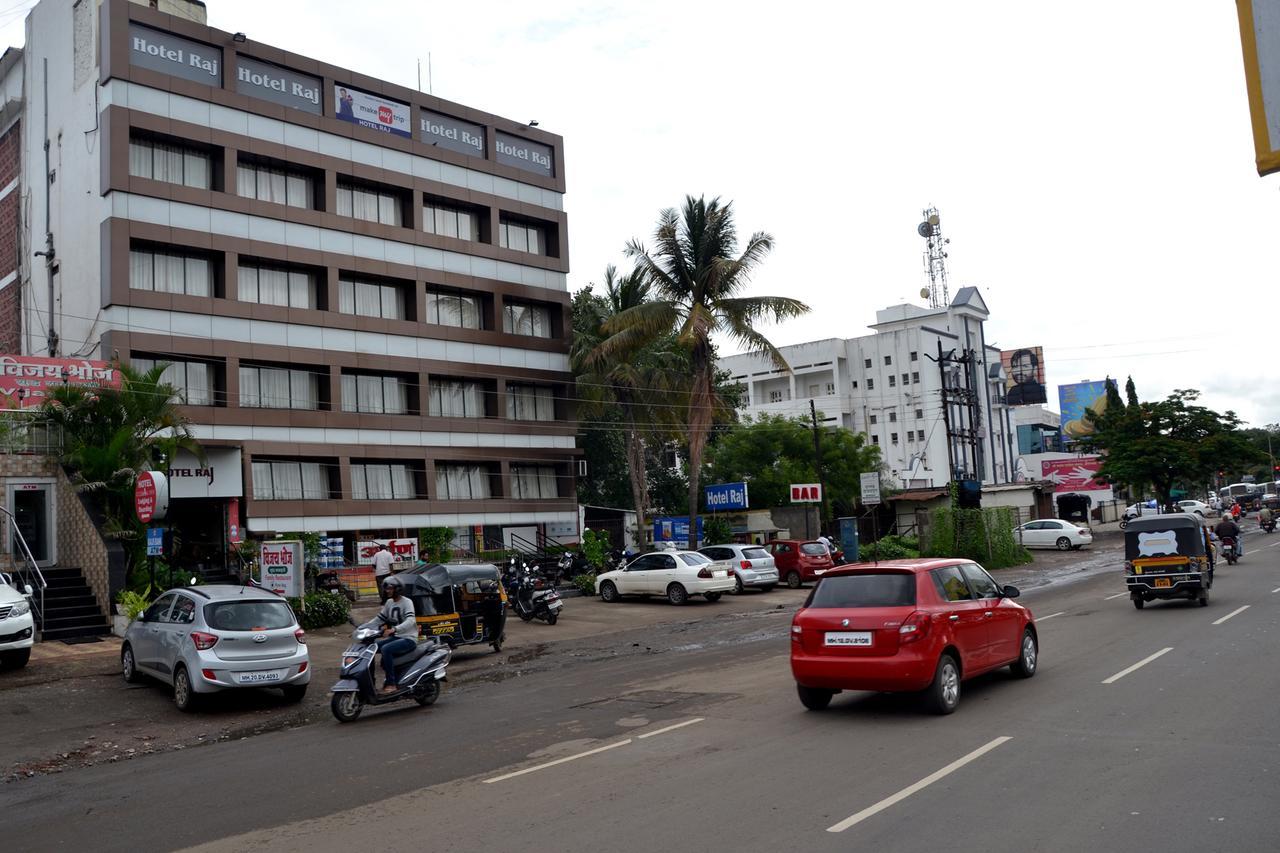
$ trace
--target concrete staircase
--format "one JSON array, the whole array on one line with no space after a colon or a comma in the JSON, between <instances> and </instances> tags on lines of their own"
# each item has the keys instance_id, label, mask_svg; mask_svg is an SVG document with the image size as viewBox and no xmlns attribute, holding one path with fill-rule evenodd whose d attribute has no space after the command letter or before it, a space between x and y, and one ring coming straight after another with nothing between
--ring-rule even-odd
<instances>
[{"instance_id":1,"label":"concrete staircase","mask_svg":"<svg viewBox=\"0 0 1280 853\"><path fill-rule=\"evenodd\" d=\"M91 589L86 582L80 568L56 567L42 570L48 586L44 593L43 616L38 627L42 641L63 640L106 635L110 633L109 622Z\"/></svg>"}]
</instances>

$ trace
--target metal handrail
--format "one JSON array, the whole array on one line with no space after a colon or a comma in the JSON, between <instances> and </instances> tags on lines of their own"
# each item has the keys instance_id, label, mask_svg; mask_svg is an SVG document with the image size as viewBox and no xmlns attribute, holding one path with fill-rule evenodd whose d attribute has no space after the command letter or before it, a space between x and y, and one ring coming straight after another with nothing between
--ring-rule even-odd
<instances>
[{"instance_id":1,"label":"metal handrail","mask_svg":"<svg viewBox=\"0 0 1280 853\"><path fill-rule=\"evenodd\" d=\"M39 600L32 602L35 612L35 618L38 625L43 626L44 619L43 612L44 593L47 588L47 583L16 522L16 518L11 510L0 504L0 511L10 519L11 530L21 547L23 557L28 567L31 577L23 580L28 582L32 579L36 580L35 593Z\"/></svg>"}]
</instances>

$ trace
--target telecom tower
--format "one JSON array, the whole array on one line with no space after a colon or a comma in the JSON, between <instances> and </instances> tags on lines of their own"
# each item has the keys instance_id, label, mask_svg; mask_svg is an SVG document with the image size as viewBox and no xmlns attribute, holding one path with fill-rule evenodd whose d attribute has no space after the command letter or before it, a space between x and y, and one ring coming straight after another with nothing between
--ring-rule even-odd
<instances>
[{"instance_id":1,"label":"telecom tower","mask_svg":"<svg viewBox=\"0 0 1280 853\"><path fill-rule=\"evenodd\" d=\"M917 232L927 240L924 255L924 262L929 281L927 296L930 308L947 308L950 303L946 263L947 253L944 248L950 241L942 236L939 212L935 207L931 206L923 212L923 221L918 225ZM922 290L922 298L926 295Z\"/></svg>"}]
</instances>

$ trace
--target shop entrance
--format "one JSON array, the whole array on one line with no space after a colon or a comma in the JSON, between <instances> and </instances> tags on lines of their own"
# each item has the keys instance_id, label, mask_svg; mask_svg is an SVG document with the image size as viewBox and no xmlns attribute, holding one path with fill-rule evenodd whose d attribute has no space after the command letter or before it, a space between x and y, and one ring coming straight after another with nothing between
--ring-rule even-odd
<instances>
[{"instance_id":1,"label":"shop entrance","mask_svg":"<svg viewBox=\"0 0 1280 853\"><path fill-rule=\"evenodd\" d=\"M56 559L55 485L53 481L10 482L6 486L6 504L15 516L9 526L8 545L18 564L22 562L21 549L15 529L20 533L38 566L43 567L52 566Z\"/></svg>"},{"instance_id":2,"label":"shop entrance","mask_svg":"<svg viewBox=\"0 0 1280 853\"><path fill-rule=\"evenodd\" d=\"M230 582L230 576L238 570L227 543L227 500L223 498L187 498L171 500L168 516L164 523L172 530L173 553L170 564L197 574L207 583Z\"/></svg>"}]
</instances>

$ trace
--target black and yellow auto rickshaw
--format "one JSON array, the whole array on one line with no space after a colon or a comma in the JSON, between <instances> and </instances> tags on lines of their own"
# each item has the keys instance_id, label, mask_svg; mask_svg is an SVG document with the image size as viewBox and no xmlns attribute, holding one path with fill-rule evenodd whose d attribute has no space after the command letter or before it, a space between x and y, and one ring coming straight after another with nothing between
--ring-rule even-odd
<instances>
[{"instance_id":1,"label":"black and yellow auto rickshaw","mask_svg":"<svg viewBox=\"0 0 1280 853\"><path fill-rule=\"evenodd\" d=\"M396 575L413 602L420 631L424 637L433 637L453 648L465 645L490 644L496 653L503 645L507 599L497 567L489 564L420 564Z\"/></svg>"},{"instance_id":2,"label":"black and yellow auto rickshaw","mask_svg":"<svg viewBox=\"0 0 1280 853\"><path fill-rule=\"evenodd\" d=\"M1197 600L1201 606L1207 606L1209 589L1213 581L1213 568L1206 529L1195 515L1182 513L1144 516L1131 520L1125 531L1125 563L1126 581L1134 607L1141 610L1145 602L1157 599L1187 598Z\"/></svg>"}]
</instances>

